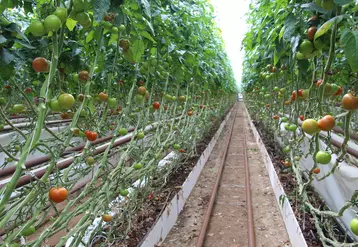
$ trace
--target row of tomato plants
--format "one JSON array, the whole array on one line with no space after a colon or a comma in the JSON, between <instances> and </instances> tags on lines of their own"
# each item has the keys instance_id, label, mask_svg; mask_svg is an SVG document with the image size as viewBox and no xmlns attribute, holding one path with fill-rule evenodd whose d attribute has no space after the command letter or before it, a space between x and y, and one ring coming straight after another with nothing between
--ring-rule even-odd
<instances>
[{"instance_id":1,"label":"row of tomato plants","mask_svg":"<svg viewBox=\"0 0 358 247\"><path fill-rule=\"evenodd\" d=\"M353 54L357 49L357 32L353 28L357 21L355 14L357 8L354 1L326 0L313 2L296 0L290 1L263 2L259 5L251 5L251 30L247 33L244 43L247 55L244 64L244 86L246 101L256 120L262 122L266 128L283 140L283 150L287 158L282 162L295 176L297 185L295 198L302 204L301 210L311 213L315 221L316 230L323 246L353 246L357 243L343 243L332 230L335 220L340 218L348 210L355 210L357 206L357 191L353 192L341 208L336 212L315 207L315 198L309 196L309 189L315 183L321 181L336 173L343 161L356 168L356 158L347 154L347 147L355 142L350 138L352 133L357 133L357 112L358 108L357 83L357 59ZM343 129L343 140L339 148L333 146L332 133L336 127ZM299 166L301 158L311 156L314 164L307 170ZM358 235L358 218L352 218L348 226L353 234ZM302 152L302 144L309 138L309 148L307 152ZM321 167L330 164L329 172L322 172ZM321 150L320 141L324 141L327 149ZM285 130L292 134L283 134L281 128L283 122ZM332 153L337 155L337 159L332 163Z\"/></svg>"},{"instance_id":2,"label":"row of tomato plants","mask_svg":"<svg viewBox=\"0 0 358 247\"><path fill-rule=\"evenodd\" d=\"M0 227L2 231L2 246L11 245L41 246L57 233L62 233L56 240L56 246L62 246L72 237L71 246L79 246L89 227L97 217L102 217L102 221L111 223L106 237L108 243L125 241L132 228L131 219L153 192L160 192L171 173L182 164L177 160L163 169L158 168L157 163L168 149L179 153L180 160L195 155L197 143L210 128L214 120L221 117L234 99L232 95L235 90L232 72L224 50L219 31L212 22L213 12L211 5L206 1L126 1L95 1L72 0L67 2L57 1L46 3L37 0L31 6L21 1L14 3L1 3L3 14L1 18L2 44L2 58L1 62L3 87L0 99L1 126L13 124L9 118L13 115L27 117L31 123L26 129L12 128L16 133L10 143L1 147L7 157L3 167L16 166L10 181L0 191ZM21 188L16 189L18 181L26 174L31 173L23 164L35 150L50 156L44 176ZM69 167L62 171L55 164L65 149L84 141L86 145ZM44 124L52 113L58 113L59 118L72 120L68 126L59 131L53 131ZM93 141L108 135L112 136L110 144L102 154L95 156ZM113 142L120 136L126 135L129 127L135 127L134 135L129 144L112 149ZM78 195L69 193L79 180L90 175L90 179ZM138 179L146 182L145 186L138 188L128 197L128 187ZM123 209L121 213L112 218L110 206ZM118 196L126 198L123 203L111 204ZM99 224L91 236L103 230L104 224ZM116 154L121 154L113 163L109 158ZM144 127L155 123L154 127L148 132ZM49 133L49 138L42 138L43 131ZM81 215L80 219L74 222L75 217ZM46 229L40 227L46 222ZM49 222L48 215L52 215Z\"/></svg>"}]
</instances>

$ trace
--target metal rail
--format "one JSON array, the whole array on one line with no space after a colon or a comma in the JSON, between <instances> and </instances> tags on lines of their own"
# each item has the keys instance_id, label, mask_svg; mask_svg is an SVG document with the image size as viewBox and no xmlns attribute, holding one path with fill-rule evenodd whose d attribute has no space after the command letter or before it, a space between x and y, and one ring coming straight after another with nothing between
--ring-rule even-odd
<instances>
[{"instance_id":1,"label":"metal rail","mask_svg":"<svg viewBox=\"0 0 358 247\"><path fill-rule=\"evenodd\" d=\"M230 143L236 118L237 112L236 108L234 119L231 124L229 133L225 142L223 154L221 158L218 172L214 186L212 192L209 203L208 208L205 213L204 218L203 224L200 231L196 244L196 247L202 247L204 243L207 230L212 213L220 183L222 178L223 170L225 164ZM254 225L253 218L253 213L252 204L249 172L247 155L246 138L246 133L245 132L244 147L244 163L246 176L245 179L245 186L246 198L248 214L248 238L249 247L254 247L255 245Z\"/></svg>"}]
</instances>

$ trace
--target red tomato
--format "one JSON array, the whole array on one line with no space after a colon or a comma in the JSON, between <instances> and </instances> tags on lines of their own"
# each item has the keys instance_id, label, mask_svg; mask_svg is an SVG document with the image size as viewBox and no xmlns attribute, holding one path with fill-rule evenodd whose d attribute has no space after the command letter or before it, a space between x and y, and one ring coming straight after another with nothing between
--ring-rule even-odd
<instances>
[{"instance_id":1,"label":"red tomato","mask_svg":"<svg viewBox=\"0 0 358 247\"><path fill-rule=\"evenodd\" d=\"M298 90L298 95L299 97L303 97L303 89L299 89L301 90Z\"/></svg>"},{"instance_id":2,"label":"red tomato","mask_svg":"<svg viewBox=\"0 0 358 247\"><path fill-rule=\"evenodd\" d=\"M56 187L52 188L51 188L49 192L49 199L54 202L57 203L62 202L67 198L68 194L68 192L66 188L62 187L54 188Z\"/></svg>"},{"instance_id":3,"label":"red tomato","mask_svg":"<svg viewBox=\"0 0 358 247\"><path fill-rule=\"evenodd\" d=\"M342 94L343 90L341 86L338 86L338 90L337 91L334 95L334 96L338 96Z\"/></svg>"},{"instance_id":4,"label":"red tomato","mask_svg":"<svg viewBox=\"0 0 358 247\"><path fill-rule=\"evenodd\" d=\"M152 105L155 110L156 108L156 110L160 108L160 103L158 102L154 102Z\"/></svg>"},{"instance_id":5,"label":"red tomato","mask_svg":"<svg viewBox=\"0 0 358 247\"><path fill-rule=\"evenodd\" d=\"M304 121L305 118L304 115L300 115L299 117L301 121Z\"/></svg>"},{"instance_id":6,"label":"red tomato","mask_svg":"<svg viewBox=\"0 0 358 247\"><path fill-rule=\"evenodd\" d=\"M25 93L31 93L32 89L28 87L28 88L25 89Z\"/></svg>"},{"instance_id":7,"label":"red tomato","mask_svg":"<svg viewBox=\"0 0 358 247\"><path fill-rule=\"evenodd\" d=\"M279 118L279 116L278 115L274 115L273 118L274 120L278 120Z\"/></svg>"},{"instance_id":8,"label":"red tomato","mask_svg":"<svg viewBox=\"0 0 358 247\"><path fill-rule=\"evenodd\" d=\"M186 151L184 149L180 149L178 150L180 153L184 153Z\"/></svg>"},{"instance_id":9,"label":"red tomato","mask_svg":"<svg viewBox=\"0 0 358 247\"><path fill-rule=\"evenodd\" d=\"M86 136L89 141L95 141L97 138L98 134L95 132L89 131L85 133Z\"/></svg>"}]
</instances>

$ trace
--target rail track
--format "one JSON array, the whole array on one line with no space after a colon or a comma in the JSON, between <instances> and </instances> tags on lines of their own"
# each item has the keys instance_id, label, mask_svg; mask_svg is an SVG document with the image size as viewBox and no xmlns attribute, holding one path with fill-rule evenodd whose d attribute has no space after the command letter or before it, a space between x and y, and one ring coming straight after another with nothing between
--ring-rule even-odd
<instances>
[{"instance_id":1,"label":"rail track","mask_svg":"<svg viewBox=\"0 0 358 247\"><path fill-rule=\"evenodd\" d=\"M244 111L244 102L237 103L234 119L229 128L229 132L226 139L220 159L220 164L216 179L205 215L203 223L196 243L196 247L207 246L232 246L234 238L238 246L247 246L251 247L255 246L255 237L251 190L247 150ZM206 237L209 232L220 232L219 237L211 238ZM238 219L247 216L247 222L238 221ZM216 214L219 208L222 213Z\"/></svg>"}]
</instances>

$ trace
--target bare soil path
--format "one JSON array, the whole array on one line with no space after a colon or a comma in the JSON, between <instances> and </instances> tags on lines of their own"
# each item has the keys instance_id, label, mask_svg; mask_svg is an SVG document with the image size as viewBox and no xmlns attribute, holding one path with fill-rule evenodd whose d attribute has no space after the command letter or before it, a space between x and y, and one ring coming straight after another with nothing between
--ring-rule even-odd
<instances>
[{"instance_id":1,"label":"bare soil path","mask_svg":"<svg viewBox=\"0 0 358 247\"><path fill-rule=\"evenodd\" d=\"M206 235L204 246L213 247L243 247L248 246L247 214L245 188L244 150L247 149L248 160L250 173L256 247L286 247L290 246L287 234L270 184L268 175L258 148L249 126L242 101L236 104L237 115L233 114L227 123L205 167L176 224L165 240L158 246L171 247L195 247L216 177L229 129L235 119L226 160L220 185ZM246 147L243 141L245 134L247 139Z\"/></svg>"}]
</instances>

